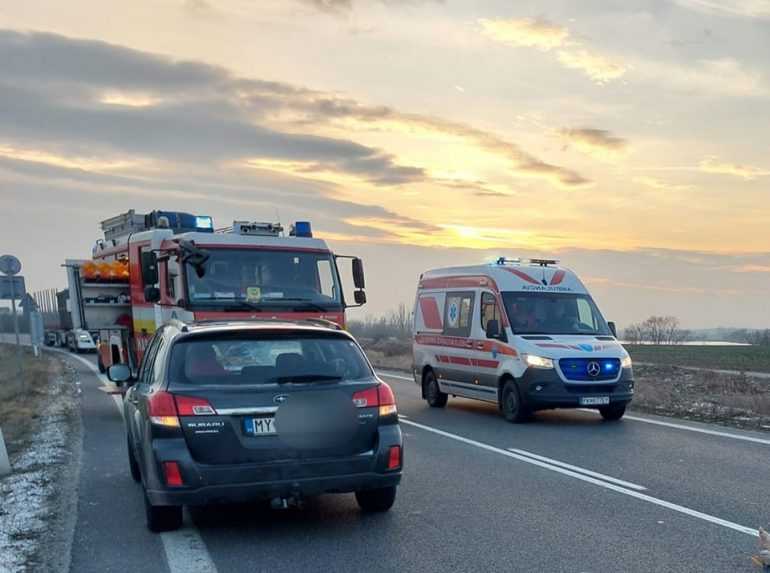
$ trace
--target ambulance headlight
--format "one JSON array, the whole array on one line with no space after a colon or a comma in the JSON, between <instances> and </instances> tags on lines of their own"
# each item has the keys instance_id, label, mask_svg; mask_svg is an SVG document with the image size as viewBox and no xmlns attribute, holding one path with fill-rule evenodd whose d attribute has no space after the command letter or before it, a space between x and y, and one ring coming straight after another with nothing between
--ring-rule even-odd
<instances>
[{"instance_id":1,"label":"ambulance headlight","mask_svg":"<svg viewBox=\"0 0 770 573\"><path fill-rule=\"evenodd\" d=\"M528 367L546 369L550 369L554 368L554 363L552 359L538 356L534 355L525 354L523 358Z\"/></svg>"},{"instance_id":2,"label":"ambulance headlight","mask_svg":"<svg viewBox=\"0 0 770 573\"><path fill-rule=\"evenodd\" d=\"M626 355L621 361L621 367L624 368L631 368L632 366L632 360L630 356Z\"/></svg>"}]
</instances>

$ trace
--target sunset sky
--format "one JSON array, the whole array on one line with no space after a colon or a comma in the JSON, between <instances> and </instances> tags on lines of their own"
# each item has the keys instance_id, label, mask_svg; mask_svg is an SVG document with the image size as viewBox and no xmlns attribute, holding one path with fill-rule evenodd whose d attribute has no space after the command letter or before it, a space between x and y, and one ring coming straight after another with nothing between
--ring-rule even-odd
<instances>
[{"instance_id":1,"label":"sunset sky","mask_svg":"<svg viewBox=\"0 0 770 573\"><path fill-rule=\"evenodd\" d=\"M381 314L401 302L412 303L418 273L433 266L484 261L496 256L553 255L583 276L607 318L624 325L652 314L676 314L687 327L770 326L770 0L477 1L441 0L134 0L130 2L26 0L0 3L0 249L21 257L29 290L63 285L62 259L88 257L101 220L125 210L175 209L210 214L223 227L235 219L309 219L337 252L363 255L368 274L369 314Z\"/></svg>"}]
</instances>

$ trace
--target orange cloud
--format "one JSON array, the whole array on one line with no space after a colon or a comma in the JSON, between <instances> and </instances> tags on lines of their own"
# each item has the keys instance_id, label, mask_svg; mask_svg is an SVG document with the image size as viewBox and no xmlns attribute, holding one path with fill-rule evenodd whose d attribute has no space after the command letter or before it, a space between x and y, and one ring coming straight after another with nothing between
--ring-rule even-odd
<instances>
[{"instance_id":1,"label":"orange cloud","mask_svg":"<svg viewBox=\"0 0 770 573\"><path fill-rule=\"evenodd\" d=\"M761 176L770 175L770 171L757 167L726 162L719 161L716 157L710 157L701 161L699 165L700 170L707 173L728 175L748 180L753 180Z\"/></svg>"}]
</instances>

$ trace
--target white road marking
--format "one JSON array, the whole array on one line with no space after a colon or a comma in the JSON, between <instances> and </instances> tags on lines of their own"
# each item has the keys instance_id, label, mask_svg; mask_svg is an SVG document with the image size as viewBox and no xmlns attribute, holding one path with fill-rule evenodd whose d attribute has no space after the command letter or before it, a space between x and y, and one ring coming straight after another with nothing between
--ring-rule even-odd
<instances>
[{"instance_id":1,"label":"white road marking","mask_svg":"<svg viewBox=\"0 0 770 573\"><path fill-rule=\"evenodd\" d=\"M751 436L745 436L729 432L696 427L678 423L662 421L639 416L626 414L623 419L635 421L677 429L721 437L766 445L770 445L770 439L759 438ZM586 409L579 409L583 412L596 413L596 410Z\"/></svg>"},{"instance_id":2,"label":"white road marking","mask_svg":"<svg viewBox=\"0 0 770 573\"><path fill-rule=\"evenodd\" d=\"M213 562L204 542L195 526L190 519L186 518L184 527L176 531L162 532L160 535L166 556L166 560L171 573L217 573L217 569ZM97 366L81 356L57 349L49 348L51 350L67 354L81 362L90 369L101 383L106 386L111 385L109 379L98 370ZM111 395L122 417L123 415L122 396Z\"/></svg>"},{"instance_id":3,"label":"white road marking","mask_svg":"<svg viewBox=\"0 0 770 573\"><path fill-rule=\"evenodd\" d=\"M759 438L751 436L745 436L730 432L700 428L676 423L657 420L635 415L625 414L624 419L688 431L721 437L754 443L765 445L770 445L770 439ZM379 376L412 382L414 382L414 378L383 372L377 372ZM578 408L579 411L587 412L597 414L597 410Z\"/></svg>"},{"instance_id":4,"label":"white road marking","mask_svg":"<svg viewBox=\"0 0 770 573\"><path fill-rule=\"evenodd\" d=\"M573 465L527 451L514 448L508 448L509 451L548 463L553 465L580 473L638 491L644 491L648 488L616 478L577 466Z\"/></svg>"},{"instance_id":5,"label":"white road marking","mask_svg":"<svg viewBox=\"0 0 770 573\"><path fill-rule=\"evenodd\" d=\"M766 445L770 445L770 439L766 439L739 435L733 433L694 427L686 425L652 419L631 415L625 415L624 419L683 430L710 435Z\"/></svg>"},{"instance_id":6,"label":"white road marking","mask_svg":"<svg viewBox=\"0 0 770 573\"><path fill-rule=\"evenodd\" d=\"M401 420L402 424L409 425L456 441L533 465L607 489L680 513L754 537L758 537L758 530L751 528L676 504L630 489L623 487L563 468L529 457L514 453L509 451L409 420Z\"/></svg>"},{"instance_id":7,"label":"white road marking","mask_svg":"<svg viewBox=\"0 0 770 573\"><path fill-rule=\"evenodd\" d=\"M216 573L217 569L213 562L205 545L196 528L190 524L189 519L185 519L187 526L179 530L161 533L161 537L166 555L170 573Z\"/></svg>"},{"instance_id":8,"label":"white road marking","mask_svg":"<svg viewBox=\"0 0 770 573\"><path fill-rule=\"evenodd\" d=\"M401 375L393 374L385 372L378 372L376 373L380 376L384 376L400 380L409 381L413 383L414 383L414 378Z\"/></svg>"}]
</instances>

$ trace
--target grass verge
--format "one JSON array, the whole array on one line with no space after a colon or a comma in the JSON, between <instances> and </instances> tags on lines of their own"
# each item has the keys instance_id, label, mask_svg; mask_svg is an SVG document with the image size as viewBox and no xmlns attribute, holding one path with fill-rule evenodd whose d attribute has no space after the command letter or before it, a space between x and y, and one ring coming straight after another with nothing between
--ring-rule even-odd
<instances>
[{"instance_id":1,"label":"grass verge","mask_svg":"<svg viewBox=\"0 0 770 573\"><path fill-rule=\"evenodd\" d=\"M682 366L712 369L761 372L770 372L770 347L756 346L720 346L650 345L626 345L625 347L634 361L661 365Z\"/></svg>"}]
</instances>

